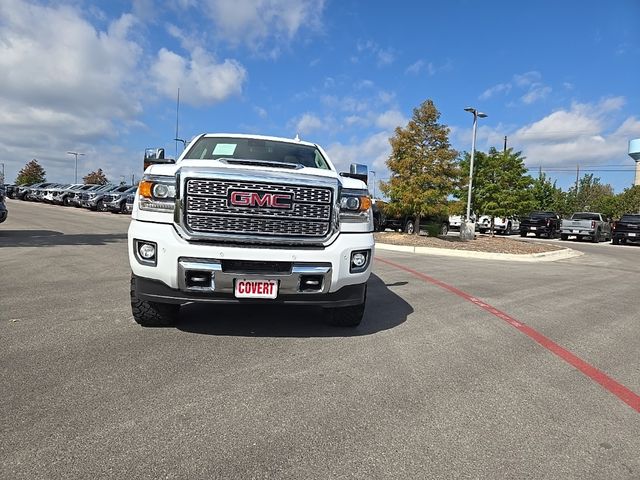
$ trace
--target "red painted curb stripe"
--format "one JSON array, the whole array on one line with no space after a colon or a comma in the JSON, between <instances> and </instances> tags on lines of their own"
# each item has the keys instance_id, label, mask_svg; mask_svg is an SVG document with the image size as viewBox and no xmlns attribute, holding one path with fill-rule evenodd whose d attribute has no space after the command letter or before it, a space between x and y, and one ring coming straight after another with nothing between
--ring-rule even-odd
<instances>
[{"instance_id":1,"label":"red painted curb stripe","mask_svg":"<svg viewBox=\"0 0 640 480\"><path fill-rule=\"evenodd\" d=\"M409 273L420 279L449 291L481 308L506 322L566 362L579 370L628 405L640 414L640 396L615 380L562 347L534 329L522 323L505 313L463 291L434 278L412 269L390 261L376 257L376 260Z\"/></svg>"}]
</instances>

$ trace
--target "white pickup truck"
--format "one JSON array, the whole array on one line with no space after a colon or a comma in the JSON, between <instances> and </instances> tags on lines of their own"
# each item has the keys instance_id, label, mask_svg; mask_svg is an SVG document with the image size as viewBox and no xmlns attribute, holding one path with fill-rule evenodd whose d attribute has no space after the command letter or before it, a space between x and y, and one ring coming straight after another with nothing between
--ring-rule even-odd
<instances>
[{"instance_id":1,"label":"white pickup truck","mask_svg":"<svg viewBox=\"0 0 640 480\"><path fill-rule=\"evenodd\" d=\"M144 326L166 326L175 323L181 305L194 302L217 303L268 303L313 305L325 308L328 322L340 326L357 326L362 320L374 249L371 202L366 185L360 178L366 178L366 167L351 175L338 173L323 149L316 144L283 138L235 134L203 134L193 139L175 163L153 164L147 168L136 193L128 235L129 258L132 271L131 302L134 320Z\"/></svg>"},{"instance_id":2,"label":"white pickup truck","mask_svg":"<svg viewBox=\"0 0 640 480\"><path fill-rule=\"evenodd\" d=\"M578 212L573 214L570 219L563 219L561 223L561 240L567 240L570 236L574 236L579 240L585 237L589 237L593 243L597 243L602 240L606 241L611 240L611 226L607 218L600 213L586 212Z\"/></svg>"}]
</instances>

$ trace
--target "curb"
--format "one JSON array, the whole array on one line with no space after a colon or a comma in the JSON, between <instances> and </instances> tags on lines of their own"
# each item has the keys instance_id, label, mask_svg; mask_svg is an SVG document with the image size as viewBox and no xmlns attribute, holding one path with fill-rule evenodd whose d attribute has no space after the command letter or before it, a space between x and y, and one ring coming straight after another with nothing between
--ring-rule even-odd
<instances>
[{"instance_id":1,"label":"curb","mask_svg":"<svg viewBox=\"0 0 640 480\"><path fill-rule=\"evenodd\" d=\"M380 243L375 243L375 249L384 250L427 255L433 255L491 260L513 261L520 262L544 262L562 260L583 255L583 252L576 251L568 248L547 252L528 254L511 254L449 249L429 247L411 246L396 245Z\"/></svg>"}]
</instances>

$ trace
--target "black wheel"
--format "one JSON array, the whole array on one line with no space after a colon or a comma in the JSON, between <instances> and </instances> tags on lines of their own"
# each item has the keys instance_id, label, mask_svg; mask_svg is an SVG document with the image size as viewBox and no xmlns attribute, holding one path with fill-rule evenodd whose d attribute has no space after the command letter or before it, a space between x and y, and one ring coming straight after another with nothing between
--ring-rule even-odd
<instances>
[{"instance_id":1,"label":"black wheel","mask_svg":"<svg viewBox=\"0 0 640 480\"><path fill-rule=\"evenodd\" d=\"M511 235L512 231L512 226L511 222L508 222L506 228L504 232L505 235Z\"/></svg>"},{"instance_id":2,"label":"black wheel","mask_svg":"<svg viewBox=\"0 0 640 480\"><path fill-rule=\"evenodd\" d=\"M329 308L325 309L326 321L331 325L339 327L356 327L361 323L364 313L366 301L366 289L365 292L365 301L362 303L357 305L345 307Z\"/></svg>"},{"instance_id":3,"label":"black wheel","mask_svg":"<svg viewBox=\"0 0 640 480\"><path fill-rule=\"evenodd\" d=\"M613 237L612 240L612 244L614 245L618 245L620 244L620 240L619 237Z\"/></svg>"},{"instance_id":4,"label":"black wheel","mask_svg":"<svg viewBox=\"0 0 640 480\"><path fill-rule=\"evenodd\" d=\"M600 230L597 230L595 234L591 237L591 242L594 243L599 243L601 235L601 234Z\"/></svg>"},{"instance_id":5,"label":"black wheel","mask_svg":"<svg viewBox=\"0 0 640 480\"><path fill-rule=\"evenodd\" d=\"M180 306L176 304L167 304L144 301L139 299L136 294L136 285L135 278L132 274L131 279L131 285L130 289L132 313L134 320L139 324L146 327L164 327L173 326L176 322Z\"/></svg>"},{"instance_id":6,"label":"black wheel","mask_svg":"<svg viewBox=\"0 0 640 480\"><path fill-rule=\"evenodd\" d=\"M64 197L62 204L63 206L68 207L69 205L69 201L68 197Z\"/></svg>"},{"instance_id":7,"label":"black wheel","mask_svg":"<svg viewBox=\"0 0 640 480\"><path fill-rule=\"evenodd\" d=\"M539 232L535 232L535 237L538 238L540 237L540 233Z\"/></svg>"},{"instance_id":8,"label":"black wheel","mask_svg":"<svg viewBox=\"0 0 640 480\"><path fill-rule=\"evenodd\" d=\"M525 237L527 236L527 232L521 231L520 234L521 237Z\"/></svg>"},{"instance_id":9,"label":"black wheel","mask_svg":"<svg viewBox=\"0 0 640 480\"><path fill-rule=\"evenodd\" d=\"M445 236L448 234L449 230L449 225L448 225L445 223L444 222L441 226L440 231L440 235Z\"/></svg>"},{"instance_id":10,"label":"black wheel","mask_svg":"<svg viewBox=\"0 0 640 480\"><path fill-rule=\"evenodd\" d=\"M414 221L410 220L408 220L405 225L404 229L405 233L411 234L415 233L415 228Z\"/></svg>"},{"instance_id":11,"label":"black wheel","mask_svg":"<svg viewBox=\"0 0 640 480\"><path fill-rule=\"evenodd\" d=\"M562 239L560 240L568 240L568 234L561 234L560 238Z\"/></svg>"},{"instance_id":12,"label":"black wheel","mask_svg":"<svg viewBox=\"0 0 640 480\"><path fill-rule=\"evenodd\" d=\"M106 208L103 201L101 200L97 202L96 209L96 210L100 212L102 212L106 211Z\"/></svg>"}]
</instances>

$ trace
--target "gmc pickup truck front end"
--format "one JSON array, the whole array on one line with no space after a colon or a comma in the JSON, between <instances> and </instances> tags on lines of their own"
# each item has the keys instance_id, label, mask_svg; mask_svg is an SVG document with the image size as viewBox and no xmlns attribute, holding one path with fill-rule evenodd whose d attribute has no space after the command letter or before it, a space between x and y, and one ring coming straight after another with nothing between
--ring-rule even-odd
<instances>
[{"instance_id":1,"label":"gmc pickup truck front end","mask_svg":"<svg viewBox=\"0 0 640 480\"><path fill-rule=\"evenodd\" d=\"M130 264L132 269L131 294L134 319L144 326L171 325L176 319L181 304L193 302L218 303L271 303L323 306L331 323L344 326L357 326L362 319L374 248L371 202L365 182L339 175L322 149L314 144L289 139L241 135L203 135L193 140L175 164L150 166L138 188L128 235Z\"/></svg>"}]
</instances>

